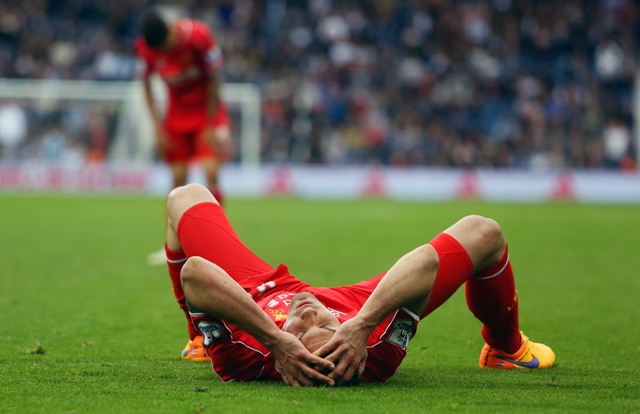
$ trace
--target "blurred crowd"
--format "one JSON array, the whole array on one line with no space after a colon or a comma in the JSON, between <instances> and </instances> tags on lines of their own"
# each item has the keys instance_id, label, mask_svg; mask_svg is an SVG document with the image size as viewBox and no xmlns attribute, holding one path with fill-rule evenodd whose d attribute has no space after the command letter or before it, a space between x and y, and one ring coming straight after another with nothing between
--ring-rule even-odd
<instances>
[{"instance_id":1,"label":"blurred crowd","mask_svg":"<svg viewBox=\"0 0 640 414\"><path fill-rule=\"evenodd\" d=\"M451 1L439 0L195 0L179 2L182 14L206 21L220 41L226 60L224 77L227 82L250 82L262 90L262 161L271 162L412 166L501 167L535 169L586 168L636 169L633 129L634 107L634 80L638 71L640 43L640 6L634 0L577 0L555 1L504 0ZM138 33L139 16L151 5L177 10L174 3L142 0L2 0L0 7L0 78L129 80L135 77L133 42ZM109 145L110 114L102 121L93 120L105 136L98 140L102 148ZM16 104L6 103L0 111L14 110Z\"/></svg>"}]
</instances>

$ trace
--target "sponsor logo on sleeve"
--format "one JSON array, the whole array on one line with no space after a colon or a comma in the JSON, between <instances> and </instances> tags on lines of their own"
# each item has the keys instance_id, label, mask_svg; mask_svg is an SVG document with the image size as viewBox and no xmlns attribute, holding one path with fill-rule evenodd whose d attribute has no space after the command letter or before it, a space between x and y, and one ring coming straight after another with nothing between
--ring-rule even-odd
<instances>
[{"instance_id":1,"label":"sponsor logo on sleeve","mask_svg":"<svg viewBox=\"0 0 640 414\"><path fill-rule=\"evenodd\" d=\"M203 336L203 342L204 346L208 346L215 341L223 337L227 336L227 332L218 324L214 322L210 322L200 321L198 324L198 329L202 332Z\"/></svg>"},{"instance_id":2,"label":"sponsor logo on sleeve","mask_svg":"<svg viewBox=\"0 0 640 414\"><path fill-rule=\"evenodd\" d=\"M414 326L413 321L409 320L396 320L393 325L393 331L387 336L386 341L396 345L400 347L404 350L406 349L411 338Z\"/></svg>"}]
</instances>

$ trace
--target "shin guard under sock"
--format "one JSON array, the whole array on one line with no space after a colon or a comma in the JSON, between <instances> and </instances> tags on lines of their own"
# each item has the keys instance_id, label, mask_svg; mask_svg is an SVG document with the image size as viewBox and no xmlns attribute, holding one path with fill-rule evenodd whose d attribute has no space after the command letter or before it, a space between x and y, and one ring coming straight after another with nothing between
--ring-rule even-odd
<instances>
[{"instance_id":1,"label":"shin guard under sock","mask_svg":"<svg viewBox=\"0 0 640 414\"><path fill-rule=\"evenodd\" d=\"M468 280L466 286L466 297L469 308L475 316L483 323L482 335L488 345L510 353L517 351L521 344L521 338L518 319L518 299L514 279L513 271L509 260L508 247L507 247L501 260L489 268L475 275Z\"/></svg>"}]
</instances>

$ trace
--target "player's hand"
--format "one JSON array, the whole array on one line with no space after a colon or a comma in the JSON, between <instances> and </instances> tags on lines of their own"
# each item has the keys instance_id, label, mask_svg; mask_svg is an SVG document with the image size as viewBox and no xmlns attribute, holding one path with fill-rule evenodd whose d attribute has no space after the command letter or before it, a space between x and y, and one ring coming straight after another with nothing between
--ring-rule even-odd
<instances>
[{"instance_id":1,"label":"player's hand","mask_svg":"<svg viewBox=\"0 0 640 414\"><path fill-rule=\"evenodd\" d=\"M355 318L343 323L330 340L323 346L314 352L315 355L320 356L325 355L325 359L336 364L336 367L327 376L339 383L348 383L357 371L359 377L363 373L368 354L366 344L370 332L361 327Z\"/></svg>"},{"instance_id":2,"label":"player's hand","mask_svg":"<svg viewBox=\"0 0 640 414\"><path fill-rule=\"evenodd\" d=\"M298 338L291 334L286 332L282 332L283 334L276 345L270 347L274 357L277 370L280 372L285 383L294 386L313 386L319 384L326 384L332 386L335 384L334 380L319 372L323 370L330 370L334 369L334 364L309 352L303 345Z\"/></svg>"},{"instance_id":3,"label":"player's hand","mask_svg":"<svg viewBox=\"0 0 640 414\"><path fill-rule=\"evenodd\" d=\"M231 152L232 146L230 129L226 126L215 127L211 125L207 125L202 132L202 137L207 144L212 147L217 154L221 156L225 156Z\"/></svg>"}]
</instances>

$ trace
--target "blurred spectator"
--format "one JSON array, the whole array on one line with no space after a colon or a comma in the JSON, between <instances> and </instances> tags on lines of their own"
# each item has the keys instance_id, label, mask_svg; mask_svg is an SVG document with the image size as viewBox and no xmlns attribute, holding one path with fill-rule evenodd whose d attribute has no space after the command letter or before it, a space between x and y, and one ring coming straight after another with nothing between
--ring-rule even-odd
<instances>
[{"instance_id":1,"label":"blurred spectator","mask_svg":"<svg viewBox=\"0 0 640 414\"><path fill-rule=\"evenodd\" d=\"M63 155L67 148L67 142L64 134L59 127L54 127L47 131L43 134L40 146L40 157L45 160L51 162L57 162L63 159Z\"/></svg>"},{"instance_id":2,"label":"blurred spectator","mask_svg":"<svg viewBox=\"0 0 640 414\"><path fill-rule=\"evenodd\" d=\"M27 133L27 119L24 109L16 102L8 101L0 106L0 146L1 154L7 158L13 158L16 149L26 137Z\"/></svg>"},{"instance_id":3,"label":"blurred spectator","mask_svg":"<svg viewBox=\"0 0 640 414\"><path fill-rule=\"evenodd\" d=\"M604 159L605 167L610 168L619 168L621 163L624 158L631 155L630 152L632 142L630 129L620 120L615 118L608 122L603 132L604 146Z\"/></svg>"},{"instance_id":4,"label":"blurred spectator","mask_svg":"<svg viewBox=\"0 0 640 414\"><path fill-rule=\"evenodd\" d=\"M637 72L640 29L640 6L633 0L564 0L560 1L496 0L447 1L437 0L357 0L346 2L334 0L192 0L182 3L185 15L205 20L218 33L227 61L225 78L230 82L256 83L263 90L263 162L363 163L505 168L635 168L634 144L627 142L633 122L633 81ZM3 0L0 10L0 77L122 80L133 79L133 40L137 32L137 16L155 0L114 0L107 2L68 0Z\"/></svg>"}]
</instances>

